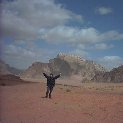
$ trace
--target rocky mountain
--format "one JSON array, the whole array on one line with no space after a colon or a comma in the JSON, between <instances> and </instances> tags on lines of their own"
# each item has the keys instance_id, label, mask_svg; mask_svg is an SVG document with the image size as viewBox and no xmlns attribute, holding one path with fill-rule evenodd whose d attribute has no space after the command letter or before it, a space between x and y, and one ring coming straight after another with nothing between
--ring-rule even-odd
<instances>
[{"instance_id":1,"label":"rocky mountain","mask_svg":"<svg viewBox=\"0 0 123 123\"><path fill-rule=\"evenodd\" d=\"M11 67L7 64L1 60L0 61L0 74L6 75L4 74L11 74L18 75L23 71L18 69L17 69L13 67Z\"/></svg>"},{"instance_id":2,"label":"rocky mountain","mask_svg":"<svg viewBox=\"0 0 123 123\"><path fill-rule=\"evenodd\" d=\"M6 86L11 85L15 85L27 83L28 82L22 80L22 78L21 80L19 76L17 76L10 74L3 74L5 75L0 75L0 86Z\"/></svg>"},{"instance_id":3,"label":"rocky mountain","mask_svg":"<svg viewBox=\"0 0 123 123\"><path fill-rule=\"evenodd\" d=\"M29 68L24 71L21 75L22 78L31 78L40 79L42 77L42 73L45 72L49 74L50 73L54 73L55 75L61 73L62 73L62 78L64 78L74 76L76 75L77 76L80 78L80 76L82 81L87 80L91 80L95 75L97 73L101 71L102 72L106 71L105 68L104 68L100 65L92 61L86 60L82 58L81 58L78 56L72 55L68 55L60 53L61 54L58 54L56 58L52 59L49 60L49 63L36 62L32 64Z\"/></svg>"},{"instance_id":4,"label":"rocky mountain","mask_svg":"<svg viewBox=\"0 0 123 123\"><path fill-rule=\"evenodd\" d=\"M97 82L113 82L114 83L123 82L123 65L122 65L117 68L112 69L110 72L104 72L96 74L92 80L92 81Z\"/></svg>"},{"instance_id":5,"label":"rocky mountain","mask_svg":"<svg viewBox=\"0 0 123 123\"><path fill-rule=\"evenodd\" d=\"M43 72L50 73L51 72L50 67L50 63L46 63L37 62L33 63L30 67L29 65L29 68L24 71L21 75L21 78L31 78L40 79L42 75Z\"/></svg>"}]
</instances>

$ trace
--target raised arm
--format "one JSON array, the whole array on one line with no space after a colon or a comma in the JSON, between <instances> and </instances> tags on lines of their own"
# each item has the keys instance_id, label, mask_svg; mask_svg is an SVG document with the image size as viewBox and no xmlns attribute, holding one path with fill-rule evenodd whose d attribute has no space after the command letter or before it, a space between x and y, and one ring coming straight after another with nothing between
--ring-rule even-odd
<instances>
[{"instance_id":1,"label":"raised arm","mask_svg":"<svg viewBox=\"0 0 123 123\"><path fill-rule=\"evenodd\" d=\"M47 79L48 77L44 72L43 74Z\"/></svg>"},{"instance_id":2,"label":"raised arm","mask_svg":"<svg viewBox=\"0 0 123 123\"><path fill-rule=\"evenodd\" d=\"M60 74L54 77L54 79L56 79L60 77L61 76L61 72Z\"/></svg>"}]
</instances>

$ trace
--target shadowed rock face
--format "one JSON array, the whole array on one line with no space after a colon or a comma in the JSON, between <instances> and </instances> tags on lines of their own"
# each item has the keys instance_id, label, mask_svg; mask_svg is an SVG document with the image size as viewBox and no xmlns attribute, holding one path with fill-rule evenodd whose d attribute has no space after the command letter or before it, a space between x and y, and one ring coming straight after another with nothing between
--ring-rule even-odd
<instances>
[{"instance_id":1,"label":"shadowed rock face","mask_svg":"<svg viewBox=\"0 0 123 123\"><path fill-rule=\"evenodd\" d=\"M0 60L0 74L10 74L10 71L8 71L8 65L4 63L4 62Z\"/></svg>"},{"instance_id":2,"label":"shadowed rock face","mask_svg":"<svg viewBox=\"0 0 123 123\"><path fill-rule=\"evenodd\" d=\"M17 69L13 67L11 67L7 64L1 60L0 61L0 74L4 75L9 74L19 75L22 71L22 70Z\"/></svg>"},{"instance_id":3,"label":"shadowed rock face","mask_svg":"<svg viewBox=\"0 0 123 123\"><path fill-rule=\"evenodd\" d=\"M99 82L115 82L113 83L123 82L123 65L122 65L117 68L112 69L110 72L99 73L95 75L93 79L92 80L92 81Z\"/></svg>"},{"instance_id":4,"label":"shadowed rock face","mask_svg":"<svg viewBox=\"0 0 123 123\"><path fill-rule=\"evenodd\" d=\"M50 63L46 63L36 62L32 64L29 68L24 71L21 75L22 78L28 78L39 79L43 76L42 75L43 72L50 73L51 69L50 71L50 65L51 67Z\"/></svg>"},{"instance_id":5,"label":"shadowed rock face","mask_svg":"<svg viewBox=\"0 0 123 123\"><path fill-rule=\"evenodd\" d=\"M16 76L11 74L7 74L5 75L0 75L0 80L5 80L18 81L22 81L19 76Z\"/></svg>"},{"instance_id":6,"label":"shadowed rock face","mask_svg":"<svg viewBox=\"0 0 123 123\"><path fill-rule=\"evenodd\" d=\"M41 79L42 77L42 73L44 72L48 74L50 73L54 73L55 75L61 73L62 73L62 78L71 77L75 75L77 75L77 76L82 78L82 80L88 80L92 79L95 75L96 73L100 72L105 71L105 67L104 69L101 65L94 63L96 62L86 60L81 58L78 56L70 55L58 54L56 58L49 60L49 63L45 63L37 62L33 63L28 69L24 71L21 75L22 78L26 78Z\"/></svg>"},{"instance_id":7,"label":"shadowed rock face","mask_svg":"<svg viewBox=\"0 0 123 123\"><path fill-rule=\"evenodd\" d=\"M7 74L5 75L0 75L0 86L5 86L12 85L16 85L24 83L25 82L21 79L19 78L21 77L10 74Z\"/></svg>"}]
</instances>

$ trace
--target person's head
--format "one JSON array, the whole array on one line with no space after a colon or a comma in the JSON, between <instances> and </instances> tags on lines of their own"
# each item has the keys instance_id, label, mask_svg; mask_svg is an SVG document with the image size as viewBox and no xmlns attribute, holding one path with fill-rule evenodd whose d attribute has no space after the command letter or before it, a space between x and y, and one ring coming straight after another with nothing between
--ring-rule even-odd
<instances>
[{"instance_id":1,"label":"person's head","mask_svg":"<svg viewBox=\"0 0 123 123\"><path fill-rule=\"evenodd\" d=\"M53 77L53 75L54 74L50 73L50 77Z\"/></svg>"}]
</instances>

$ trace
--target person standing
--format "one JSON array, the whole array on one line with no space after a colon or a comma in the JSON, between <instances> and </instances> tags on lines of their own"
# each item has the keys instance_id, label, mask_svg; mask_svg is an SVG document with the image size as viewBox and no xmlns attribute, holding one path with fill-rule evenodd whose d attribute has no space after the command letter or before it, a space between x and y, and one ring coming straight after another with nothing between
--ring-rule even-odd
<instances>
[{"instance_id":1,"label":"person standing","mask_svg":"<svg viewBox=\"0 0 123 123\"><path fill-rule=\"evenodd\" d=\"M45 98L48 98L48 95L50 99L51 98L51 94L55 85L55 80L61 76L61 72L59 75L55 76L53 76L52 72L49 77L46 73L43 73L43 74L47 80L47 89Z\"/></svg>"}]
</instances>

